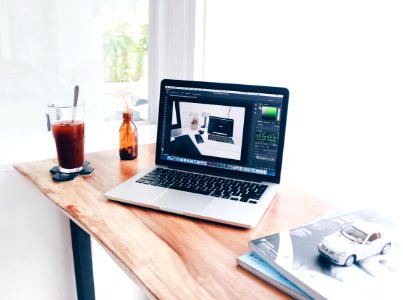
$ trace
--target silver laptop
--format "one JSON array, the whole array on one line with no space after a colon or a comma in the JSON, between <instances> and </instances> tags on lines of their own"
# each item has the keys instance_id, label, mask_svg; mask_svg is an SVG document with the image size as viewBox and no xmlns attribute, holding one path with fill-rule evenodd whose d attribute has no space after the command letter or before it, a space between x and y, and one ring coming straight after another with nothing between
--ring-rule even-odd
<instances>
[{"instance_id":1,"label":"silver laptop","mask_svg":"<svg viewBox=\"0 0 403 300\"><path fill-rule=\"evenodd\" d=\"M107 192L106 196L112 200L202 219L249 228L256 226L270 204L277 191L280 180L289 92L284 88L206 82L171 80L165 79L161 83L155 166L146 172L133 177ZM211 134L221 135L223 140L209 140Z\"/></svg>"}]
</instances>

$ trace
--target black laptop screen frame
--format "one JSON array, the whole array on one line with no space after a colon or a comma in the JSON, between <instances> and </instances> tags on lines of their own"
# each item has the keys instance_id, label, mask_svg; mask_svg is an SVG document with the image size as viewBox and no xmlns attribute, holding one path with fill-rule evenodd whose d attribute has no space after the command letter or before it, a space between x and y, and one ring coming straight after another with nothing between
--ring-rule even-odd
<instances>
[{"instance_id":1,"label":"black laptop screen frame","mask_svg":"<svg viewBox=\"0 0 403 300\"><path fill-rule=\"evenodd\" d=\"M178 169L214 175L253 181L263 181L276 183L280 183L286 126L289 96L289 92L287 88L250 85L193 81L174 80L170 79L165 79L161 81L157 136L155 164ZM267 175L243 172L198 165L194 165L182 162L161 159L161 140L163 128L164 109L166 98L166 86L178 87L233 91L251 93L258 93L278 95L282 95L281 116L280 127L278 141L278 151L274 175ZM178 107L170 108L178 110ZM172 111L164 113L172 114Z\"/></svg>"}]
</instances>

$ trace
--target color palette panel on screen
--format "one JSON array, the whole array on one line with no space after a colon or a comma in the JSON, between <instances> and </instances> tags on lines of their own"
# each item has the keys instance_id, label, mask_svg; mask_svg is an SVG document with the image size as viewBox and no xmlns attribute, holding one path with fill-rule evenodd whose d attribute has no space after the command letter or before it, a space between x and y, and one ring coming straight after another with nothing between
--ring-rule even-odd
<instances>
[{"instance_id":1,"label":"color palette panel on screen","mask_svg":"<svg viewBox=\"0 0 403 300\"><path fill-rule=\"evenodd\" d=\"M264 106L262 108L262 119L265 120L271 121L275 121L279 122L280 121L281 109L280 107L276 107Z\"/></svg>"}]
</instances>

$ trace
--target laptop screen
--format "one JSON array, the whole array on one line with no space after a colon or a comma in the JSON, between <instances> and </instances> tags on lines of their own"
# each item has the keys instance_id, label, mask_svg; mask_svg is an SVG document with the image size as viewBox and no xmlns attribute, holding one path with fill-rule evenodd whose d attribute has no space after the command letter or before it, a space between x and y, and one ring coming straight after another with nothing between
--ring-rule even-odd
<instances>
[{"instance_id":1,"label":"laptop screen","mask_svg":"<svg viewBox=\"0 0 403 300\"><path fill-rule=\"evenodd\" d=\"M232 137L233 133L234 123L234 119L223 118L213 116L209 116L208 121L208 133L213 134L221 135L224 136L228 136Z\"/></svg>"},{"instance_id":2,"label":"laptop screen","mask_svg":"<svg viewBox=\"0 0 403 300\"><path fill-rule=\"evenodd\" d=\"M256 180L258 179L273 182L279 182L280 178L288 101L288 89L280 88L205 82L170 80L163 80L161 84L161 92L157 141L157 149L156 164L174 166L184 169L202 171L218 175Z\"/></svg>"}]
</instances>

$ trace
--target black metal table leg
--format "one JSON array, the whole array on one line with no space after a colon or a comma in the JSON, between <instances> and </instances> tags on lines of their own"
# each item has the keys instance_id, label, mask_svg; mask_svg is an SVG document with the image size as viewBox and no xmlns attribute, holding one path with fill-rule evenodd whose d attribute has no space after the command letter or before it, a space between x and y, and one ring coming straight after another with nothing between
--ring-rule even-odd
<instances>
[{"instance_id":1,"label":"black metal table leg","mask_svg":"<svg viewBox=\"0 0 403 300\"><path fill-rule=\"evenodd\" d=\"M91 244L90 237L88 234L72 221L70 219L70 224L71 234L73 253L75 274L77 294L78 300L95 300L95 293L93 272L91 250Z\"/></svg>"}]
</instances>

